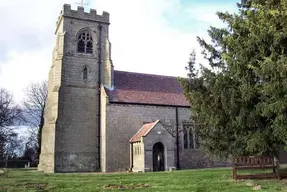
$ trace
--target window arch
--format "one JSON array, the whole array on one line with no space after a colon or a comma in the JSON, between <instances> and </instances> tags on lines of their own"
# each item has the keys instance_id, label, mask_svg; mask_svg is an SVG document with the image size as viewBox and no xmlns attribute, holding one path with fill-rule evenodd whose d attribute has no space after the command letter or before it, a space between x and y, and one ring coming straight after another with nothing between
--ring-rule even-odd
<instances>
[{"instance_id":1,"label":"window arch","mask_svg":"<svg viewBox=\"0 0 287 192\"><path fill-rule=\"evenodd\" d=\"M77 52L81 53L85 53L92 54L93 52L93 39L91 35L88 31L89 30L85 30L79 33L81 34L78 35L77 44Z\"/></svg>"},{"instance_id":2,"label":"window arch","mask_svg":"<svg viewBox=\"0 0 287 192\"><path fill-rule=\"evenodd\" d=\"M88 76L88 70L86 65L83 69L83 80L87 80Z\"/></svg>"},{"instance_id":3,"label":"window arch","mask_svg":"<svg viewBox=\"0 0 287 192\"><path fill-rule=\"evenodd\" d=\"M199 139L197 134L195 128L190 125L183 125L183 135L184 149L198 149L200 146Z\"/></svg>"}]
</instances>

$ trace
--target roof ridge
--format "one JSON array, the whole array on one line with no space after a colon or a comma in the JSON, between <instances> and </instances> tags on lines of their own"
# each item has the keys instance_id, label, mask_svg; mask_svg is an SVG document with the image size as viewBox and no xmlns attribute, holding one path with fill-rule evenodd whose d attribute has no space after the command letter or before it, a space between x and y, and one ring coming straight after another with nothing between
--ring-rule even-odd
<instances>
[{"instance_id":1,"label":"roof ridge","mask_svg":"<svg viewBox=\"0 0 287 192\"><path fill-rule=\"evenodd\" d=\"M143 75L147 76L151 76L164 77L174 78L177 79L178 77L183 78L185 77L175 76L166 75L154 74L146 73L134 72L126 71L114 70L114 72L128 73L135 74Z\"/></svg>"}]
</instances>

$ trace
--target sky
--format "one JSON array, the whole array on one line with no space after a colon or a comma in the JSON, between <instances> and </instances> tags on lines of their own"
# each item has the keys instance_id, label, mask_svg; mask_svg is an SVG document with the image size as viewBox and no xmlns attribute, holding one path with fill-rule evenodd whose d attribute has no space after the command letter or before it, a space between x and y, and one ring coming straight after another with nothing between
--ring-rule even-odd
<instances>
[{"instance_id":1,"label":"sky","mask_svg":"<svg viewBox=\"0 0 287 192\"><path fill-rule=\"evenodd\" d=\"M216 17L216 11L221 11L236 12L236 3L239 0L84 0L86 13L91 8L96 9L99 15L104 11L110 12L110 33L109 38L112 45L112 50L111 54L114 66L116 70L185 77L187 73L185 69L190 53L194 48L199 54L200 48L196 40L196 35L207 39L207 29L211 26L221 27L225 25ZM1 0L0 7L0 24L1 28L0 33L0 88L4 88L13 93L15 100L20 103L23 98L23 91L31 82L39 82L48 78L48 74L52 61L52 52L56 38L54 34L56 22L64 3L71 4L72 9L76 9L80 0L11 0L7 1ZM199 62L204 62L201 56L198 55Z\"/></svg>"}]
</instances>

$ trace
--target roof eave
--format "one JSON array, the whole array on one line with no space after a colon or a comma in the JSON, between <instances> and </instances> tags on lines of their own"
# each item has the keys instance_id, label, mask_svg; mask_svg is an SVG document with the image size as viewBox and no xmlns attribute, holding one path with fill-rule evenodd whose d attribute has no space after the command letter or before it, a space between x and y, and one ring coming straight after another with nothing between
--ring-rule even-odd
<instances>
[{"instance_id":1,"label":"roof eave","mask_svg":"<svg viewBox=\"0 0 287 192\"><path fill-rule=\"evenodd\" d=\"M131 102L115 101L111 101L108 103L115 104L119 104L134 105L142 105L147 106L147 105L151 106L155 106L170 107L175 107L186 108L190 108L190 106L188 105L181 105L165 104L161 104L147 103L143 103Z\"/></svg>"}]
</instances>

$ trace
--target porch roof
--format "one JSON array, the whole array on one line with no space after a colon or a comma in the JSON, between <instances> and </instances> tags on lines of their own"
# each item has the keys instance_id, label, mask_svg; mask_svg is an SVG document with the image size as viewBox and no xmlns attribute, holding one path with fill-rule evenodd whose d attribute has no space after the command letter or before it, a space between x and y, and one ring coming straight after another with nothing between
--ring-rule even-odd
<instances>
[{"instance_id":1,"label":"porch roof","mask_svg":"<svg viewBox=\"0 0 287 192\"><path fill-rule=\"evenodd\" d=\"M144 124L135 135L131 138L129 142L132 143L141 141L141 137L142 137L146 136L159 121L158 119L157 121L149 123Z\"/></svg>"}]
</instances>

